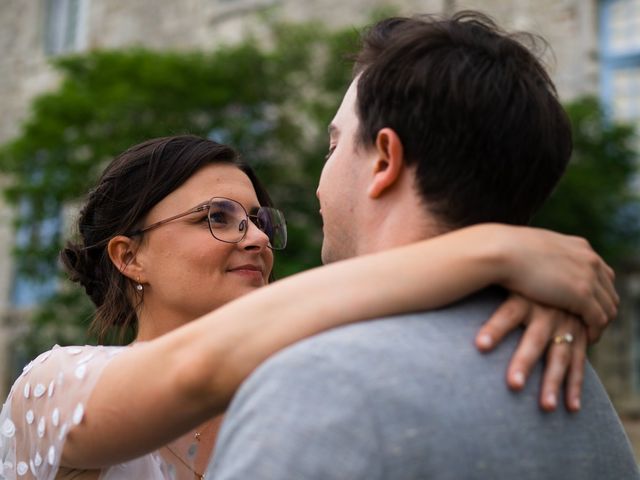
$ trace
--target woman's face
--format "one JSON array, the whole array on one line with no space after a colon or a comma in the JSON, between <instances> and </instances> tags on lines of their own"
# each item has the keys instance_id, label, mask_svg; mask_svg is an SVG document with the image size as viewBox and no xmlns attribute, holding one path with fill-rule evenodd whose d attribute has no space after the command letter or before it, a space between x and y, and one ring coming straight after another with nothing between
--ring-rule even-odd
<instances>
[{"instance_id":1,"label":"woman's face","mask_svg":"<svg viewBox=\"0 0 640 480\"><path fill-rule=\"evenodd\" d=\"M238 243L225 243L214 238L209 230L206 210L174 220L146 233L144 239L136 254L136 259L144 273L144 310L153 316L169 314L182 321L190 321L228 302L267 284L273 264L273 253L268 247L268 237L251 221L244 239ZM260 206L255 191L247 175L235 166L226 164L216 164L203 167L181 186L166 197L149 212L142 225L146 226L186 211L214 197L223 197L238 201L250 214Z\"/></svg>"}]
</instances>

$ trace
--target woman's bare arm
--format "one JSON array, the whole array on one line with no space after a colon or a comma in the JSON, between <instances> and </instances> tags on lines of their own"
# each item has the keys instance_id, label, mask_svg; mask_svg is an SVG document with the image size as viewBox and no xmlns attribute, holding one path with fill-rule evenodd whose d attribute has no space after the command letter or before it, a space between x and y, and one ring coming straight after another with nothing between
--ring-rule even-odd
<instances>
[{"instance_id":1,"label":"woman's bare arm","mask_svg":"<svg viewBox=\"0 0 640 480\"><path fill-rule=\"evenodd\" d=\"M275 352L301 339L334 327L364 319L440 307L492 284L499 284L537 301L576 313L592 325L602 326L616 313L617 297L612 285L613 272L583 241L545 231L494 225L481 225L460 230L425 241L377 254L352 259L292 276L232 302L201 318L162 337L124 352L108 363L86 407L85 420L71 431L64 449L63 465L89 468L114 464L154 450L225 409L239 385L258 365Z\"/></svg>"}]
</instances>

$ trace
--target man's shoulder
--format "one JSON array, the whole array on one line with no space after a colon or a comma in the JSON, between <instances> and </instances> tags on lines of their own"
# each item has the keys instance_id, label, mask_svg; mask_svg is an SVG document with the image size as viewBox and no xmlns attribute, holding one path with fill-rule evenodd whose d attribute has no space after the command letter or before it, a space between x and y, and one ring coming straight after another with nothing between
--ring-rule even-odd
<instances>
[{"instance_id":1,"label":"man's shoulder","mask_svg":"<svg viewBox=\"0 0 640 480\"><path fill-rule=\"evenodd\" d=\"M300 341L276 354L262 366L260 370L297 369L303 367L313 369L330 365L334 368L343 369L347 366L356 364L361 361L368 361L370 357L391 356L396 359L414 355L419 351L422 356L456 348L458 352L472 346L476 330L489 318L504 297L500 291L488 290L441 309L372 319L336 328Z\"/></svg>"},{"instance_id":2,"label":"man's shoulder","mask_svg":"<svg viewBox=\"0 0 640 480\"><path fill-rule=\"evenodd\" d=\"M420 478L454 471L457 478L516 478L530 472L529 478L559 478L555 473L565 470L567 463L581 466L567 478L614 478L606 473L635 470L628 443L615 414L592 368L586 368L583 412L575 417L562 410L546 416L537 408L541 364L533 370L524 391L514 394L505 387L504 371L521 335L515 331L490 354L481 354L472 343L476 330L498 306L501 298L487 295L473 298L439 311L381 319L336 329L298 343L267 360L242 386L229 409L217 446L218 469L222 472L251 472L243 478L380 478L380 472L392 472L385 478ZM611 462L588 456L571 448L564 455L566 445L578 445L617 460ZM534 459L550 457L544 462L531 461L529 466L512 461L525 451ZM459 463L458 451L464 451L470 462ZM259 477L254 472L271 472ZM220 478L240 478L221 474ZM592 469L596 474L583 475Z\"/></svg>"},{"instance_id":3,"label":"man's shoulder","mask_svg":"<svg viewBox=\"0 0 640 480\"><path fill-rule=\"evenodd\" d=\"M293 395L313 397L318 394L318 388L334 383L342 389L346 385L358 386L352 394L370 395L374 390L380 398L399 395L406 390L396 391L381 378L391 379L394 384L406 383L423 391L440 389L440 383L452 381L454 376L465 382L478 377L479 373L487 370L497 377L496 384L503 384L502 372L517 343L519 331L507 338L491 356L483 355L475 348L473 340L478 329L489 317L500 303L501 296L490 293L472 297L443 309L371 320L337 328L301 341L274 355L260 366L244 383L238 395L255 395L266 392L269 397L276 389L285 389Z\"/></svg>"}]
</instances>

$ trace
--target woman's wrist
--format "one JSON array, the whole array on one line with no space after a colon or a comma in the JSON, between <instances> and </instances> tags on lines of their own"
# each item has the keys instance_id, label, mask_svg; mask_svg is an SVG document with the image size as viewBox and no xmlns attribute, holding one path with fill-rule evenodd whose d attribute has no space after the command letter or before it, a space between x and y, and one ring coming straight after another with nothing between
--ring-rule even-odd
<instances>
[{"instance_id":1,"label":"woman's wrist","mask_svg":"<svg viewBox=\"0 0 640 480\"><path fill-rule=\"evenodd\" d=\"M473 236L474 257L489 279L488 283L500 285L508 289L512 288L514 284L514 276L518 274L517 261L522 252L517 246L516 232L520 227L511 226L494 223L486 223L469 227Z\"/></svg>"}]
</instances>

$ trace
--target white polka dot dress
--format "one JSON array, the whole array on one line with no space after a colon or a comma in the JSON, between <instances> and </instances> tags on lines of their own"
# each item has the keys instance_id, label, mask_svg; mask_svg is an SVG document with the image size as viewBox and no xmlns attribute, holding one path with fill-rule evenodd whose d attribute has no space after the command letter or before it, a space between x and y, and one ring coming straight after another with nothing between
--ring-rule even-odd
<instances>
[{"instance_id":1,"label":"white polka dot dress","mask_svg":"<svg viewBox=\"0 0 640 480\"><path fill-rule=\"evenodd\" d=\"M67 434L85 420L87 402L102 372L111 359L127 347L82 346L62 347L57 346L42 354L25 367L23 373L14 384L0 414L0 480L54 479L58 473L64 473L65 468L59 465ZM193 480L193 473L165 453L163 449L131 461L103 469L98 477L102 480L146 479L153 480ZM190 462L194 456L193 433L189 433L169 445L174 452L183 453L184 460Z\"/></svg>"}]
</instances>

